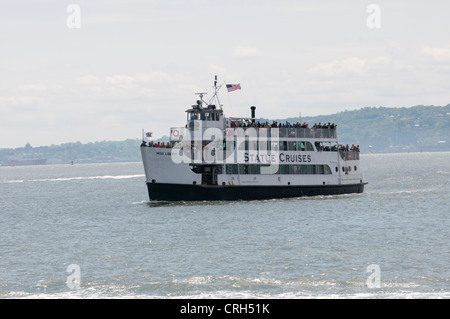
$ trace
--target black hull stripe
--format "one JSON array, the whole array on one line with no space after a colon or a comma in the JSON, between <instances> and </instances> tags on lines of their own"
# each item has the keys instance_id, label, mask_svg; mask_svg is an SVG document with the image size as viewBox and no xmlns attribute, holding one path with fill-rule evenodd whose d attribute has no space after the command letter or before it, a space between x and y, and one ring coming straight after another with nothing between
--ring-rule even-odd
<instances>
[{"instance_id":1,"label":"black hull stripe","mask_svg":"<svg viewBox=\"0 0 450 319\"><path fill-rule=\"evenodd\" d=\"M363 193L365 183L345 185L328 185L306 186L217 186L195 185L178 184L156 183L147 183L147 186L150 200L165 201L201 201L206 200L210 201L219 200L255 200L300 197L307 196L330 195L357 193Z\"/></svg>"}]
</instances>

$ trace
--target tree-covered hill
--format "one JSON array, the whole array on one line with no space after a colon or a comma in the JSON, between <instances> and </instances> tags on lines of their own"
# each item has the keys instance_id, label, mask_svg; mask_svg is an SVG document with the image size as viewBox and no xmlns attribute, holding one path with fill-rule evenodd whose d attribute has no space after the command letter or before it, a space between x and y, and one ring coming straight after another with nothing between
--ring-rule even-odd
<instances>
[{"instance_id":1,"label":"tree-covered hill","mask_svg":"<svg viewBox=\"0 0 450 319\"><path fill-rule=\"evenodd\" d=\"M337 124L339 140L343 143L352 143L361 145L362 150L366 152L370 150L377 152L406 151L428 151L450 150L450 104L446 106L417 106L405 108L368 107L352 111L346 111L330 115L302 118L301 121L312 124L316 123L333 122ZM298 121L298 118L290 118L289 121Z\"/></svg>"},{"instance_id":2,"label":"tree-covered hill","mask_svg":"<svg viewBox=\"0 0 450 319\"><path fill-rule=\"evenodd\" d=\"M103 162L119 162L140 161L140 155L139 148L141 141L138 139L128 139L124 141L105 141L82 144L81 142L67 143L57 145L34 147L30 146L22 148L10 149L0 149L0 162L4 162L9 158L14 157L23 158L46 158L48 164L80 163Z\"/></svg>"}]
</instances>

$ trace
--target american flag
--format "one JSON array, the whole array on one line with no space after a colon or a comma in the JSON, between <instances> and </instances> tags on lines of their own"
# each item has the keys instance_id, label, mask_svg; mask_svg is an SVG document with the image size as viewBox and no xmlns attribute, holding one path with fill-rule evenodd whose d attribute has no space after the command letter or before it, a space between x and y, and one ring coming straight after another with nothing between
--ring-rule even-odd
<instances>
[{"instance_id":1,"label":"american flag","mask_svg":"<svg viewBox=\"0 0 450 319\"><path fill-rule=\"evenodd\" d=\"M152 132L146 132L146 137L151 137L152 136Z\"/></svg>"},{"instance_id":2,"label":"american flag","mask_svg":"<svg viewBox=\"0 0 450 319\"><path fill-rule=\"evenodd\" d=\"M236 90L240 90L241 88L240 84L228 84L226 85L228 92L231 92Z\"/></svg>"}]
</instances>

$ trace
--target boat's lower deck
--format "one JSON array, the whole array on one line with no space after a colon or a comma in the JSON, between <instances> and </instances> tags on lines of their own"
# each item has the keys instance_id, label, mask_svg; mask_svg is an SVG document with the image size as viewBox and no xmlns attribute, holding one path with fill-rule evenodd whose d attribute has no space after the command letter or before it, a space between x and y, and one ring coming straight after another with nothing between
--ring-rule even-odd
<instances>
[{"instance_id":1,"label":"boat's lower deck","mask_svg":"<svg viewBox=\"0 0 450 319\"><path fill-rule=\"evenodd\" d=\"M352 193L363 193L365 183L333 185L283 186L246 186L224 185L220 186L212 185L177 184L163 183L147 183L150 200L163 201L182 201L225 200L256 200L282 198L288 198L308 196L349 194Z\"/></svg>"}]
</instances>

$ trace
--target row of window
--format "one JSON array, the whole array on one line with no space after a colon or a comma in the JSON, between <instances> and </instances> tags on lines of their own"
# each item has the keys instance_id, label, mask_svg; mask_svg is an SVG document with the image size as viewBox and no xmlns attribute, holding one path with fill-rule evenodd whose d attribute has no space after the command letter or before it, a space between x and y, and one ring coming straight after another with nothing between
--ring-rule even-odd
<instances>
[{"instance_id":1,"label":"row of window","mask_svg":"<svg viewBox=\"0 0 450 319\"><path fill-rule=\"evenodd\" d=\"M188 121L198 120L207 121L219 121L220 117L220 114L216 112L201 112L199 113L193 112L189 113L188 114Z\"/></svg>"},{"instance_id":2,"label":"row of window","mask_svg":"<svg viewBox=\"0 0 450 319\"><path fill-rule=\"evenodd\" d=\"M342 171L347 173L351 171L352 171L352 167L350 166L346 166L348 167L342 167ZM354 166L354 171L357 171L357 166ZM338 169L336 166L336 171L337 173Z\"/></svg>"},{"instance_id":3,"label":"row of window","mask_svg":"<svg viewBox=\"0 0 450 319\"><path fill-rule=\"evenodd\" d=\"M314 151L313 145L309 142L301 141L283 141L269 142L258 141L260 142L254 141L246 141L240 144L239 150L257 150L261 149L265 150L288 151Z\"/></svg>"},{"instance_id":4,"label":"row of window","mask_svg":"<svg viewBox=\"0 0 450 319\"><path fill-rule=\"evenodd\" d=\"M265 174L314 174L327 175L332 174L330 167L327 165L314 165L310 164L288 165L278 165L278 169L274 172L269 170L269 165L247 164L230 164L226 166L226 174L254 174L258 175ZM266 167L266 170L261 170L261 167Z\"/></svg>"}]
</instances>

